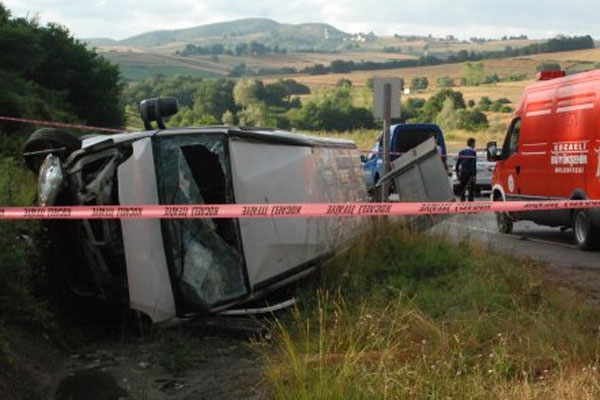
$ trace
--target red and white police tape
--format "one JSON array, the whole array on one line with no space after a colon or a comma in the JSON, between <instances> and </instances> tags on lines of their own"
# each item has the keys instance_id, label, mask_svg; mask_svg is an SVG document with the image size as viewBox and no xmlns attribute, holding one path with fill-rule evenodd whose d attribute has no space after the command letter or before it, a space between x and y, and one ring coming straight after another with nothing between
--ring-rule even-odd
<instances>
[{"instance_id":1,"label":"red and white police tape","mask_svg":"<svg viewBox=\"0 0 600 400\"><path fill-rule=\"evenodd\" d=\"M67 123L54 122L41 120L21 118L12 117L0 116L0 120L3 121L27 123L35 125L48 126L52 127L65 128L75 129L82 130L101 131L113 133L124 133L128 132L127 130L94 126L83 125Z\"/></svg>"},{"instance_id":2,"label":"red and white police tape","mask_svg":"<svg viewBox=\"0 0 600 400\"><path fill-rule=\"evenodd\" d=\"M0 219L8 220L29 219L187 219L236 218L306 218L329 217L351 217L452 214L531 211L577 209L600 208L600 200L559 200L551 201L468 202L435 202L429 203L421 202L407 203L403 202L391 203L315 203L293 204L242 204L188 205L79 206L65 207L0 207Z\"/></svg>"}]
</instances>

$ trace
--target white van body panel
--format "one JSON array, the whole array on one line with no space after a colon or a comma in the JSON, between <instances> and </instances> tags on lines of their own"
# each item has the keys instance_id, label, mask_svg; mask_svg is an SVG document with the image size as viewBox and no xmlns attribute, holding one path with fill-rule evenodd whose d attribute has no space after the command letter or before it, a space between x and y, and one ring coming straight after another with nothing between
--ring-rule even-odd
<instances>
[{"instance_id":1,"label":"white van body panel","mask_svg":"<svg viewBox=\"0 0 600 400\"><path fill-rule=\"evenodd\" d=\"M176 311L170 278L165 254L160 220L154 219L122 219L121 222L126 263L129 293L130 307L146 314L156 323L167 321L176 316ZM158 197L151 137L133 142L133 155L118 168L119 202L121 206L158 204Z\"/></svg>"}]
</instances>

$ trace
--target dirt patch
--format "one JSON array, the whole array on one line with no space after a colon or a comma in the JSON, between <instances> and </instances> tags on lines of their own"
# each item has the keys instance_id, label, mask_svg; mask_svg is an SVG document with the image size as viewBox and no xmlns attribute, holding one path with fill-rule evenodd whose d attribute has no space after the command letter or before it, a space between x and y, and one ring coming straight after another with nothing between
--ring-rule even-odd
<instances>
[{"instance_id":1,"label":"dirt patch","mask_svg":"<svg viewBox=\"0 0 600 400\"><path fill-rule=\"evenodd\" d=\"M57 345L46 333L35 334L21 328L15 328L2 326L2 351L0 355L0 399L6 400L19 399L46 399L56 383L55 372L63 362L64 356Z\"/></svg>"},{"instance_id":2,"label":"dirt patch","mask_svg":"<svg viewBox=\"0 0 600 400\"><path fill-rule=\"evenodd\" d=\"M59 346L45 335L34 335L22 329L3 330L10 351L0 360L0 398L4 400L20 399L95 400L140 399L262 399L267 397L262 384L263 372L259 358L251 347L249 338L199 333L189 330L159 331L141 339L109 334L94 334L87 344L74 347Z\"/></svg>"}]
</instances>

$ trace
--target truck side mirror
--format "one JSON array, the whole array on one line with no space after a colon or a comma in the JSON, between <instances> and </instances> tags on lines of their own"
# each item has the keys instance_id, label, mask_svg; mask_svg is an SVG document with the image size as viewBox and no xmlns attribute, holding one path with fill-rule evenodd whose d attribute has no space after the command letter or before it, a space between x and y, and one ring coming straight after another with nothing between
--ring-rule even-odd
<instances>
[{"instance_id":1,"label":"truck side mirror","mask_svg":"<svg viewBox=\"0 0 600 400\"><path fill-rule=\"evenodd\" d=\"M360 157L361 162L364 163L367 161L367 157L363 154L361 154Z\"/></svg>"},{"instance_id":2,"label":"truck side mirror","mask_svg":"<svg viewBox=\"0 0 600 400\"><path fill-rule=\"evenodd\" d=\"M492 142L488 142L486 147L487 159L489 161L498 161L499 159L497 144L497 142L493 141Z\"/></svg>"}]
</instances>

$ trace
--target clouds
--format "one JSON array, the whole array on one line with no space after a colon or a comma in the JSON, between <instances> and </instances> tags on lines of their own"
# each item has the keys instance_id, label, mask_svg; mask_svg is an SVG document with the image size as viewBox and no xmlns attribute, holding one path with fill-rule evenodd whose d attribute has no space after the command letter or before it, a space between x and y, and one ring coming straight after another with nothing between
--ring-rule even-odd
<instances>
[{"instance_id":1,"label":"clouds","mask_svg":"<svg viewBox=\"0 0 600 400\"><path fill-rule=\"evenodd\" d=\"M294 23L307 22L326 22L348 32L367 31L372 30L379 34L429 34L440 35L453 34L461 38L473 36L497 37L507 34L525 33L533 37L548 37L558 33L573 34L590 34L600 38L600 3L596 0L571 0L567 2L560 0L531 1L527 0L506 0L495 2L484 0L422 0L418 1L390 0L385 1L363 0L256 0L252 2L245 0L172 0L168 1L138 0L103 0L81 1L59 0L2 0L16 16L39 14L42 22L55 21L66 26L78 37L107 37L119 39L152 30L185 28L209 23L249 17L267 17L282 22Z\"/></svg>"}]
</instances>

